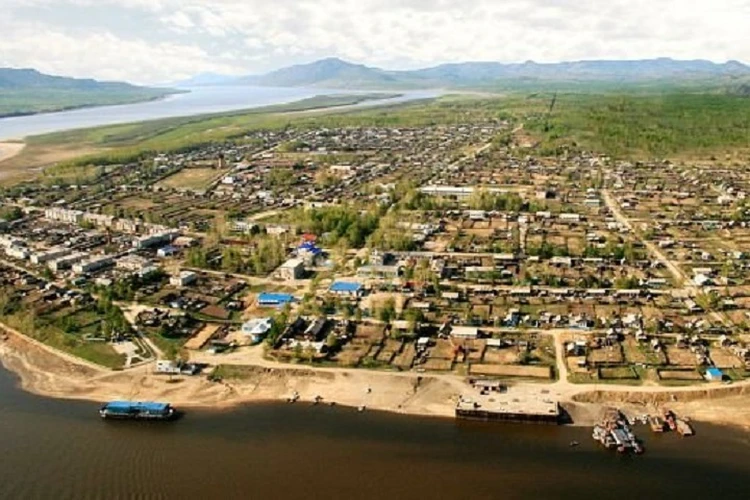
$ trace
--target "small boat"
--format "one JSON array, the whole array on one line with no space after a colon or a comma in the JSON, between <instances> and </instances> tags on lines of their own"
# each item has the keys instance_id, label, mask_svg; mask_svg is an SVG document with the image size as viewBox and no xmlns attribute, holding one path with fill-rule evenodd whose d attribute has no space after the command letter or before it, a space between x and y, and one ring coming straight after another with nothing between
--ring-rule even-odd
<instances>
[{"instance_id":1,"label":"small boat","mask_svg":"<svg viewBox=\"0 0 750 500\"><path fill-rule=\"evenodd\" d=\"M664 432L665 428L665 422L659 416L654 416L649 419L649 423L653 432L660 433Z\"/></svg>"},{"instance_id":2,"label":"small boat","mask_svg":"<svg viewBox=\"0 0 750 500\"><path fill-rule=\"evenodd\" d=\"M574 440L569 443L570 448L571 447L576 447L580 445L581 444L577 441Z\"/></svg>"},{"instance_id":3,"label":"small boat","mask_svg":"<svg viewBox=\"0 0 750 500\"><path fill-rule=\"evenodd\" d=\"M360 405L358 408L358 412L364 412L366 408L365 405Z\"/></svg>"},{"instance_id":4,"label":"small boat","mask_svg":"<svg viewBox=\"0 0 750 500\"><path fill-rule=\"evenodd\" d=\"M676 418L675 414L672 411L668 410L665 413L665 420L670 430L674 431L677 430Z\"/></svg>"},{"instance_id":5,"label":"small boat","mask_svg":"<svg viewBox=\"0 0 750 500\"><path fill-rule=\"evenodd\" d=\"M684 437L692 436L694 433L693 429L687 421L677 418L676 423L677 430L680 435Z\"/></svg>"},{"instance_id":6,"label":"small boat","mask_svg":"<svg viewBox=\"0 0 750 500\"><path fill-rule=\"evenodd\" d=\"M149 402L112 401L105 404L100 408L99 412L101 419L142 420L170 420L176 416L176 411L169 403Z\"/></svg>"}]
</instances>

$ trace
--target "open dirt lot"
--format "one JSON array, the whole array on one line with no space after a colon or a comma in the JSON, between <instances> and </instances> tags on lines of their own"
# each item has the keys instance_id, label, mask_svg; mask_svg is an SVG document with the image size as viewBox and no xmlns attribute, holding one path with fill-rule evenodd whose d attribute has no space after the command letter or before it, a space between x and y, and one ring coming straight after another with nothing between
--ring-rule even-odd
<instances>
[{"instance_id":1,"label":"open dirt lot","mask_svg":"<svg viewBox=\"0 0 750 500\"><path fill-rule=\"evenodd\" d=\"M201 190L207 188L209 183L215 178L227 172L208 167L202 167L198 168L186 168L171 176L159 182L157 185L177 189Z\"/></svg>"}]
</instances>

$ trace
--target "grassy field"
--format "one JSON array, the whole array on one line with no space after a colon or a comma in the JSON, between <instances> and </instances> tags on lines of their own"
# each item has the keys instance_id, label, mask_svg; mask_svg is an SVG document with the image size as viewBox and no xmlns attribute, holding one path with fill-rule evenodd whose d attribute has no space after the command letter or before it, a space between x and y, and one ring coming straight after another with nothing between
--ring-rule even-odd
<instances>
[{"instance_id":1,"label":"grassy field","mask_svg":"<svg viewBox=\"0 0 750 500\"><path fill-rule=\"evenodd\" d=\"M30 329L23 312L5 316L0 319L9 326L18 330L30 337L52 347L100 365L111 368L123 368L125 357L115 352L109 343L85 341L81 338L81 334L72 334L66 333L52 325L39 320L35 328Z\"/></svg>"},{"instance_id":2,"label":"grassy field","mask_svg":"<svg viewBox=\"0 0 750 500\"><path fill-rule=\"evenodd\" d=\"M52 112L86 107L141 102L160 98L173 92L167 90L144 88L134 88L130 90L114 91L66 89L44 89L33 88L29 89L3 89L0 93L0 117L25 115L44 112Z\"/></svg>"}]
</instances>

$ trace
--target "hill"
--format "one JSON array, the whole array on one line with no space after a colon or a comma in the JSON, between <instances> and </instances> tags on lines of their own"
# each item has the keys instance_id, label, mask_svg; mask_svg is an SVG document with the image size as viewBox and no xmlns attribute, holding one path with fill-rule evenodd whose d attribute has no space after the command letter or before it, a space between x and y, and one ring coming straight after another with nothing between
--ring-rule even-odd
<instances>
[{"instance_id":1,"label":"hill","mask_svg":"<svg viewBox=\"0 0 750 500\"><path fill-rule=\"evenodd\" d=\"M48 75L33 69L0 68L0 117L17 116L45 112L58 111L83 107L131 103L156 99L175 92L171 89L141 87L122 82L104 82L91 79L82 79Z\"/></svg>"},{"instance_id":2,"label":"hill","mask_svg":"<svg viewBox=\"0 0 750 500\"><path fill-rule=\"evenodd\" d=\"M473 62L446 64L420 70L391 71L348 62L335 58L328 58L311 63L292 66L261 75L234 78L224 77L219 81L223 84L245 84L266 86L295 87L299 86L360 89L387 88L432 88L441 87L460 88L497 86L504 87L543 85L554 83L578 84L582 83L605 84L646 84L727 83L739 78L750 79L750 67L736 61L731 61L721 64L703 60L681 61L667 58L628 61L600 60L542 64L531 61L521 63L507 64L495 62Z\"/></svg>"}]
</instances>

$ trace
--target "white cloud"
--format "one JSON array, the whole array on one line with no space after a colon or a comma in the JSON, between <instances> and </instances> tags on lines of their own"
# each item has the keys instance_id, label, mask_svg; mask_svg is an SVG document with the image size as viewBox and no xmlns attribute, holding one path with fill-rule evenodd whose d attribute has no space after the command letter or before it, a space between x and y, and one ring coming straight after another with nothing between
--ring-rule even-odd
<instances>
[{"instance_id":1,"label":"white cloud","mask_svg":"<svg viewBox=\"0 0 750 500\"><path fill-rule=\"evenodd\" d=\"M700 58L722 61L732 58L750 62L750 45L746 40L746 22L750 17L750 0L503 0L247 0L0 0L0 64L37 67L62 73L147 81L173 80L184 75L205 71L240 73L258 72L325 56L339 56L360 62L388 67L412 67L467 60L522 61L531 59L542 62L600 58L644 58L666 56L685 59ZM97 12L96 30L73 17L36 19L40 12L64 12L69 9Z\"/></svg>"}]
</instances>

